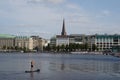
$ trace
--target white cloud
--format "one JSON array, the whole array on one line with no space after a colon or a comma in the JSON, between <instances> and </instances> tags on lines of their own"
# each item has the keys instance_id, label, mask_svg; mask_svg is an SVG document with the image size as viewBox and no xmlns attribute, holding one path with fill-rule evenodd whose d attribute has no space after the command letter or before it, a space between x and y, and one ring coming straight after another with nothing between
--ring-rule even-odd
<instances>
[{"instance_id":1,"label":"white cloud","mask_svg":"<svg viewBox=\"0 0 120 80\"><path fill-rule=\"evenodd\" d=\"M60 4L66 1L67 0L26 0L27 2L38 3L49 3L56 4Z\"/></svg>"},{"instance_id":2,"label":"white cloud","mask_svg":"<svg viewBox=\"0 0 120 80\"><path fill-rule=\"evenodd\" d=\"M81 9L80 6L79 6L75 4L67 4L66 6L71 9L80 10Z\"/></svg>"},{"instance_id":3,"label":"white cloud","mask_svg":"<svg viewBox=\"0 0 120 80\"><path fill-rule=\"evenodd\" d=\"M67 19L70 23L71 22L77 23L75 22L82 23L86 23L90 20L86 17L84 16L86 16L84 11L80 10L78 5L73 4L69 3L71 4L67 3L66 5L62 5L62 7L57 7L53 8L52 6L52 8L48 6L40 5L33 5L25 3L25 0L11 0L11 5L14 12L7 16L11 16L10 15L14 18L20 21L25 22L25 24L30 25L40 25L47 26L52 23L52 20L60 20L58 21L62 20L63 17ZM55 2L63 2L66 0L26 0L29 1L44 2L44 1ZM68 9L75 9L72 12ZM53 25L57 22L55 21L52 25ZM45 2L44 4L46 4ZM47 21L47 25L46 23ZM22 24L24 24L23 22Z\"/></svg>"},{"instance_id":4,"label":"white cloud","mask_svg":"<svg viewBox=\"0 0 120 80\"><path fill-rule=\"evenodd\" d=\"M102 11L102 14L105 16L109 16L111 14L110 11L106 10Z\"/></svg>"},{"instance_id":5,"label":"white cloud","mask_svg":"<svg viewBox=\"0 0 120 80\"><path fill-rule=\"evenodd\" d=\"M102 11L98 14L97 15L96 17L101 18L102 17L106 17L111 16L111 12L108 10L104 10Z\"/></svg>"},{"instance_id":6,"label":"white cloud","mask_svg":"<svg viewBox=\"0 0 120 80\"><path fill-rule=\"evenodd\" d=\"M55 4L62 3L66 1L64 0L48 0L46 1L51 2Z\"/></svg>"}]
</instances>

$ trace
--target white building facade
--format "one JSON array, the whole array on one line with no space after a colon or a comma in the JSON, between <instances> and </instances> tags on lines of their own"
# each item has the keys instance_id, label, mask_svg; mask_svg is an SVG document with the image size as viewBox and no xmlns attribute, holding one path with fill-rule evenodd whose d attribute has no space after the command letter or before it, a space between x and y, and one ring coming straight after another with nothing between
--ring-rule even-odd
<instances>
[{"instance_id":1,"label":"white building facade","mask_svg":"<svg viewBox=\"0 0 120 80\"><path fill-rule=\"evenodd\" d=\"M98 48L99 52L100 51L108 50L112 48L112 46L116 46L120 45L120 35L95 35L95 43L94 43Z\"/></svg>"},{"instance_id":2,"label":"white building facade","mask_svg":"<svg viewBox=\"0 0 120 80\"><path fill-rule=\"evenodd\" d=\"M67 45L69 45L69 37L67 36L61 36L57 35L56 42L56 46Z\"/></svg>"},{"instance_id":3,"label":"white building facade","mask_svg":"<svg viewBox=\"0 0 120 80\"><path fill-rule=\"evenodd\" d=\"M15 36L8 35L4 34L0 34L0 49L7 48L5 49L9 48L14 47L14 38Z\"/></svg>"},{"instance_id":4,"label":"white building facade","mask_svg":"<svg viewBox=\"0 0 120 80\"><path fill-rule=\"evenodd\" d=\"M33 50L33 39L30 37L23 36L19 36L15 38L15 46L16 46L20 48L25 48L31 50Z\"/></svg>"}]
</instances>

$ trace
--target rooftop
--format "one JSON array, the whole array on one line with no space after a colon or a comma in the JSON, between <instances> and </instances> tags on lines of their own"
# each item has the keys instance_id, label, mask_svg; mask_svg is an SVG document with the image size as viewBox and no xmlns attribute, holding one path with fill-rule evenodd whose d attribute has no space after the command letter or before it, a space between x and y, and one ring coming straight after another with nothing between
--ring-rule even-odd
<instances>
[{"instance_id":1,"label":"rooftop","mask_svg":"<svg viewBox=\"0 0 120 80\"><path fill-rule=\"evenodd\" d=\"M56 35L57 38L69 38L69 35Z\"/></svg>"},{"instance_id":2,"label":"rooftop","mask_svg":"<svg viewBox=\"0 0 120 80\"><path fill-rule=\"evenodd\" d=\"M120 35L115 34L113 35L108 35L104 34L106 35L94 35L98 38L120 38Z\"/></svg>"},{"instance_id":3,"label":"rooftop","mask_svg":"<svg viewBox=\"0 0 120 80\"><path fill-rule=\"evenodd\" d=\"M12 35L6 34L0 34L0 38L14 38L17 37Z\"/></svg>"},{"instance_id":4,"label":"rooftop","mask_svg":"<svg viewBox=\"0 0 120 80\"><path fill-rule=\"evenodd\" d=\"M26 36L16 36L16 38L23 39L21 38L27 39L32 37Z\"/></svg>"}]
</instances>

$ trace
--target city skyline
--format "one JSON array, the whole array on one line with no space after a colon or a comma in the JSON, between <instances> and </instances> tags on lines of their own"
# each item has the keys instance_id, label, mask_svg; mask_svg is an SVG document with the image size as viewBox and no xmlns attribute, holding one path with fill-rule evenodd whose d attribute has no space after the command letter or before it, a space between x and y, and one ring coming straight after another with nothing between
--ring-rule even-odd
<instances>
[{"instance_id":1,"label":"city skyline","mask_svg":"<svg viewBox=\"0 0 120 80\"><path fill-rule=\"evenodd\" d=\"M63 24L63 19L65 19L65 26L67 34L97 34L95 33L102 34L106 33L109 34L120 34L119 29L120 31L120 22L119 24L120 18L120 8L119 10L120 4L119 6L120 1L118 0L78 0L80 1L76 0L1 0L0 3L0 33L3 34L10 34L33 35L38 35L45 38L49 38L57 34L61 34L61 29Z\"/></svg>"}]
</instances>

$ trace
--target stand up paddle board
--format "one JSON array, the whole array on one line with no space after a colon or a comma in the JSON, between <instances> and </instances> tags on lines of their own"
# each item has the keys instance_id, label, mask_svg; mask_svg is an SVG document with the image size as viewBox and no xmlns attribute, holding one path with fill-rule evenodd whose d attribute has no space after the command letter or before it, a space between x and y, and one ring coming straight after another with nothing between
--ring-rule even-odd
<instances>
[{"instance_id":1,"label":"stand up paddle board","mask_svg":"<svg viewBox=\"0 0 120 80\"><path fill-rule=\"evenodd\" d=\"M25 73L29 73L36 72L40 72L40 69L36 69L38 70L30 71L25 71Z\"/></svg>"}]
</instances>

